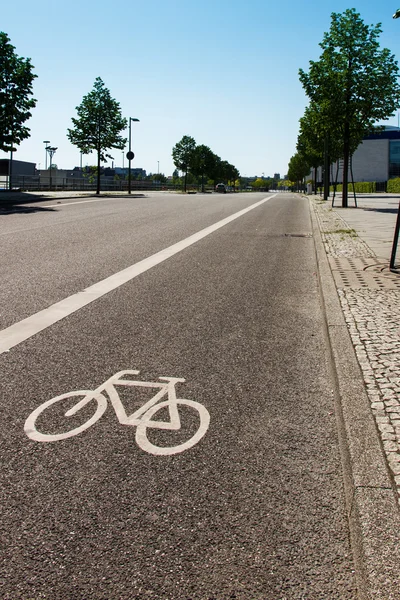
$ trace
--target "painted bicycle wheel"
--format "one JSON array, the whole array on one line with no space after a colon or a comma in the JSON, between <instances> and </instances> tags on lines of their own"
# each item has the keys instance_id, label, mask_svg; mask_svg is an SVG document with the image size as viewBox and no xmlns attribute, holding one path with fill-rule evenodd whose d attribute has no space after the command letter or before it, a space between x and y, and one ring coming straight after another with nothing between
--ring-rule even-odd
<instances>
[{"instance_id":1,"label":"painted bicycle wheel","mask_svg":"<svg viewBox=\"0 0 400 600\"><path fill-rule=\"evenodd\" d=\"M41 442L50 442L62 440L78 435L90 427L101 418L107 407L107 400L100 392L88 390L79 390L57 396L45 402L37 408L30 414L25 423L24 428L25 433L30 439ZM74 415L80 410L91 402L94 401L97 406L93 415L86 421L82 424L64 433L52 434L41 433L36 427L36 422L39 416L47 409L51 406L66 399L79 396L84 398L66 411L65 416L67 418Z\"/></svg>"},{"instance_id":2,"label":"painted bicycle wheel","mask_svg":"<svg viewBox=\"0 0 400 600\"><path fill-rule=\"evenodd\" d=\"M169 406L170 402L169 400L158 403L150 408L142 417L142 422L137 426L136 433L136 442L141 449L153 455L162 455L166 456L180 453L192 447L200 441L208 430L210 419L209 413L204 406L197 402L180 398L176 400L177 405L182 405L190 407L199 413L200 425L198 430L186 441L175 446L157 446L150 442L147 436L147 432L148 428L152 428L151 421L152 417L161 409Z\"/></svg>"}]
</instances>

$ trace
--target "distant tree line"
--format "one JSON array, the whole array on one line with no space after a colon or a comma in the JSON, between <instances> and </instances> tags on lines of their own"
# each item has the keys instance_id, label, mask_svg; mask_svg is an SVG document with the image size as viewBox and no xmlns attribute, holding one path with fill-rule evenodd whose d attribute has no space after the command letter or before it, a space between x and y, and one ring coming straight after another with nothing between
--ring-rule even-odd
<instances>
[{"instance_id":1,"label":"distant tree line","mask_svg":"<svg viewBox=\"0 0 400 600\"><path fill-rule=\"evenodd\" d=\"M195 139L190 136L186 135L172 148L172 156L175 167L184 174L184 192L187 188L188 178L190 175L200 184L203 192L205 183L211 180L214 184L218 182L227 184L235 187L237 181L240 176L239 170L233 165L228 162L223 160L217 155L206 145L197 145Z\"/></svg>"},{"instance_id":2,"label":"distant tree line","mask_svg":"<svg viewBox=\"0 0 400 600\"><path fill-rule=\"evenodd\" d=\"M122 135L127 126L127 119L122 116L120 105L111 95L101 78L97 76L91 91L83 97L80 105L76 107L76 117L72 117L72 127L67 130L67 139L85 155L94 152L97 156L97 164L84 174L92 180L97 180L97 194L100 194L101 163L113 158L109 151L124 149L128 140ZM29 59L18 57L6 33L0 31L0 150L10 153L12 166L12 156L20 143L30 135L30 130L25 124L37 102L32 96L32 84L37 75L33 73L33 67ZM173 183L180 181L179 170L183 173L183 185L186 192L188 182L200 185L204 191L205 184L215 184L221 182L235 187L240 184L240 172L235 166L218 156L207 145L197 145L195 139L186 135L172 148L173 161L176 168L173 177ZM275 182L261 179L251 182L251 186L256 189L267 189ZM167 180L163 173L149 174L148 179L163 183ZM10 175L9 183L11 189L12 183ZM50 168L57 168L52 163Z\"/></svg>"}]
</instances>

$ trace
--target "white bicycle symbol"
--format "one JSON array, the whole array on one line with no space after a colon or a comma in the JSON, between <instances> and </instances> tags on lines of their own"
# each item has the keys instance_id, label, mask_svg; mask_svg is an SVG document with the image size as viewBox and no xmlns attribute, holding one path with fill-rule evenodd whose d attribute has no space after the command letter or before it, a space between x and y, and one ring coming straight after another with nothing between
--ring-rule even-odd
<instances>
[{"instance_id":1,"label":"white bicycle symbol","mask_svg":"<svg viewBox=\"0 0 400 600\"><path fill-rule=\"evenodd\" d=\"M24 428L25 433L30 439L41 442L50 442L62 440L78 435L90 427L99 420L107 409L107 399L102 392L106 392L114 409L119 422L124 425L136 426L136 442L142 450L155 455L171 455L179 453L192 447L200 441L205 434L209 426L210 416L206 408L198 402L176 397L175 385L186 380L181 378L167 377L159 377L160 382L148 382L131 379L124 379L124 377L140 374L139 370L125 370L117 373L95 390L81 390L69 392L55 397L43 403L30 414L25 423ZM42 433L36 429L36 422L39 416L49 407L68 398L83 396L81 400L65 413L66 417L73 416L93 400L98 404L94 415L83 424L67 432L56 434L50 434ZM199 413L200 424L198 430L185 442L172 447L158 446L151 443L147 436L147 428L177 431L181 429L181 423L178 406L183 405L190 407ZM155 388L159 390L150 400L128 417L115 386L125 386L149 388ZM154 415L165 406L169 412L169 421L163 421L153 420ZM159 402L162 398L167 395L169 399Z\"/></svg>"}]
</instances>

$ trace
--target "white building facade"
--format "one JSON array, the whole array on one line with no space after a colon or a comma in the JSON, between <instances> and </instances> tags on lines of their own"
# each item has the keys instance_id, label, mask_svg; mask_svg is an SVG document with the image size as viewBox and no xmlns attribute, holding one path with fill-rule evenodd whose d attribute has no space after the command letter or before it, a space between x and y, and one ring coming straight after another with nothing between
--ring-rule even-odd
<instances>
[{"instance_id":1,"label":"white building facade","mask_svg":"<svg viewBox=\"0 0 400 600\"><path fill-rule=\"evenodd\" d=\"M352 164L353 178L355 182L385 182L395 177L400 177L400 128L391 126L386 126L382 132L372 134L366 137L353 154L351 162ZM341 160L331 165L330 176L331 185L336 181L340 184L343 180L343 161ZM322 173L322 166L318 170L318 181L321 182L323 178ZM351 169L349 165L348 181L351 182Z\"/></svg>"}]
</instances>

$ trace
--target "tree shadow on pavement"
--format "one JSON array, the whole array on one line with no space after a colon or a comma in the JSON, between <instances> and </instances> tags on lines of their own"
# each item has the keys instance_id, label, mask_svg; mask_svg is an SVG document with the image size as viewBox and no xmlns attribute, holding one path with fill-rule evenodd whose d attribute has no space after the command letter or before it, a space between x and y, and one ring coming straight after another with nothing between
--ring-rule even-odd
<instances>
[{"instance_id":1,"label":"tree shadow on pavement","mask_svg":"<svg viewBox=\"0 0 400 600\"><path fill-rule=\"evenodd\" d=\"M76 201L95 198L142 198L147 196L144 193L120 194L115 194L104 192L99 195L93 192L84 192L75 196L66 194L64 195L51 196L38 194L34 194L27 192L14 192L0 191L0 216L14 213L27 214L37 212L50 212L58 209L50 208L43 206L33 206L34 204L47 202L58 203L64 200Z\"/></svg>"},{"instance_id":2,"label":"tree shadow on pavement","mask_svg":"<svg viewBox=\"0 0 400 600\"><path fill-rule=\"evenodd\" d=\"M362 210L387 214L397 214L398 212L398 207L388 208L368 207L360 207Z\"/></svg>"},{"instance_id":3,"label":"tree shadow on pavement","mask_svg":"<svg viewBox=\"0 0 400 600\"><path fill-rule=\"evenodd\" d=\"M26 206L22 204L10 204L2 203L0 206L0 216L14 214L28 214L42 212L54 212L58 209L44 207L40 206Z\"/></svg>"}]
</instances>

